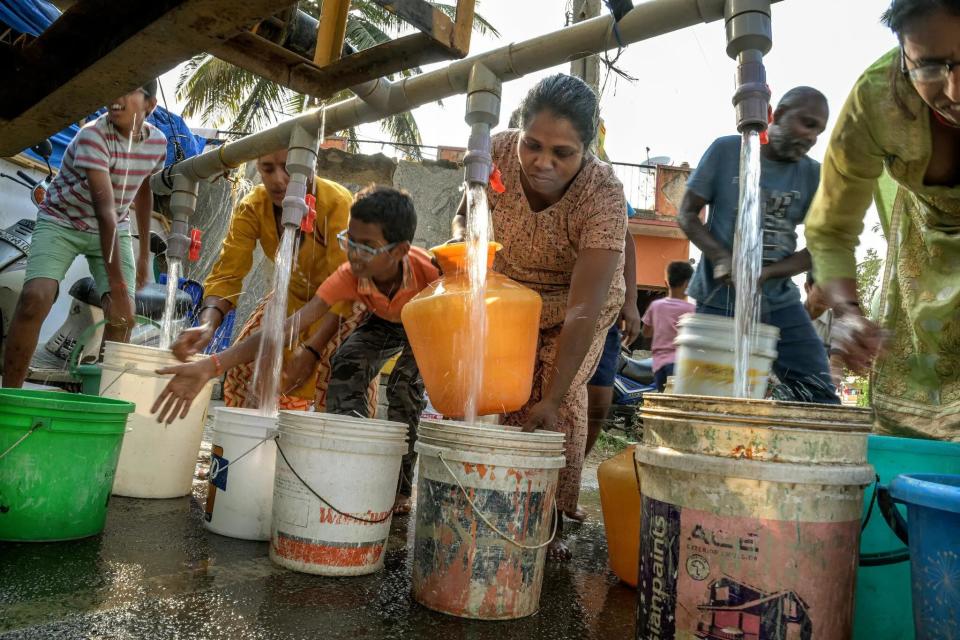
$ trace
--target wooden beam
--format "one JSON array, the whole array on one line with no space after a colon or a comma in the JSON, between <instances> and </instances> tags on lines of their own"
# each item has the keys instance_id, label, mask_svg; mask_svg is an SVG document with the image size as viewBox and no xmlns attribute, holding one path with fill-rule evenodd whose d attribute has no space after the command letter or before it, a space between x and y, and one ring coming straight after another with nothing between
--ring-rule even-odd
<instances>
[{"instance_id":1,"label":"wooden beam","mask_svg":"<svg viewBox=\"0 0 960 640\"><path fill-rule=\"evenodd\" d=\"M340 59L343 47L347 20L349 12L350 0L323 0L320 19L317 30L317 41L313 63L320 68Z\"/></svg>"},{"instance_id":2,"label":"wooden beam","mask_svg":"<svg viewBox=\"0 0 960 640\"><path fill-rule=\"evenodd\" d=\"M251 33L243 33L227 42L216 45L209 51L219 58L304 94L325 99L342 90L371 79L395 73L416 66L450 59L450 51L425 34L413 34L363 50L324 67L313 65L307 59Z\"/></svg>"},{"instance_id":3,"label":"wooden beam","mask_svg":"<svg viewBox=\"0 0 960 640\"><path fill-rule=\"evenodd\" d=\"M293 0L162 0L147 2L117 2L113 0L79 0L38 38L24 49L19 63L0 67L0 87L17 87L16 91L0 91L0 156L13 155L94 111L110 101L171 69L184 60L248 29L259 20L293 4Z\"/></svg>"}]
</instances>

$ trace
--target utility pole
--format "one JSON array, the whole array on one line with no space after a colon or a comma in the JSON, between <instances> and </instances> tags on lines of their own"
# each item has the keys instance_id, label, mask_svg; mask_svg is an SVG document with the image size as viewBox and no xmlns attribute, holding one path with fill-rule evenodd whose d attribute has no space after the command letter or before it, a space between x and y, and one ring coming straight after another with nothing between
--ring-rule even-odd
<instances>
[{"instance_id":1,"label":"utility pole","mask_svg":"<svg viewBox=\"0 0 960 640\"><path fill-rule=\"evenodd\" d=\"M593 55L572 62L570 74L583 80L587 84L599 95L600 87L600 61L598 55ZM599 16L601 8L601 0L572 0L572 23L575 24Z\"/></svg>"}]
</instances>

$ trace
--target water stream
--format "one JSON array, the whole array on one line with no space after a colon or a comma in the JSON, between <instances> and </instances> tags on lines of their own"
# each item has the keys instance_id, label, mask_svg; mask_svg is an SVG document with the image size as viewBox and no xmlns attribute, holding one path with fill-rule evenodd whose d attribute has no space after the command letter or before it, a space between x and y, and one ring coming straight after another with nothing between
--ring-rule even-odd
<instances>
[{"instance_id":1,"label":"water stream","mask_svg":"<svg viewBox=\"0 0 960 640\"><path fill-rule=\"evenodd\" d=\"M760 290L758 283L762 267L763 240L762 215L760 197L760 145L758 131L748 131L743 134L741 151L739 184L740 188L739 198L740 202L734 241L732 266L736 299L734 320L735 324L734 375L734 397L749 398L750 380L749 373L750 355L753 349L755 327L759 324L760 310Z\"/></svg>"},{"instance_id":2,"label":"water stream","mask_svg":"<svg viewBox=\"0 0 960 640\"><path fill-rule=\"evenodd\" d=\"M479 184L467 184L467 231L466 235L467 251L467 267L470 286L470 294L467 301L471 329L462 362L467 364L463 373L466 380L468 392L464 418L468 423L477 419L478 400L481 392L484 372L484 361L483 354L487 331L485 298L488 246L490 239L489 213L485 185Z\"/></svg>"},{"instance_id":3,"label":"water stream","mask_svg":"<svg viewBox=\"0 0 960 640\"><path fill-rule=\"evenodd\" d=\"M258 407L261 414L267 416L275 416L278 410L278 400L284 349L284 326L287 315L287 302L293 262L297 227L289 225L284 227L281 242L276 257L272 285L272 295L265 307L260 327L261 341L257 355L252 388L259 397Z\"/></svg>"},{"instance_id":4,"label":"water stream","mask_svg":"<svg viewBox=\"0 0 960 640\"><path fill-rule=\"evenodd\" d=\"M181 260L177 259L170 259L168 263L165 305L161 323L161 330L159 348L165 350L170 348L175 337L176 296L178 289L178 285L182 267Z\"/></svg>"}]
</instances>

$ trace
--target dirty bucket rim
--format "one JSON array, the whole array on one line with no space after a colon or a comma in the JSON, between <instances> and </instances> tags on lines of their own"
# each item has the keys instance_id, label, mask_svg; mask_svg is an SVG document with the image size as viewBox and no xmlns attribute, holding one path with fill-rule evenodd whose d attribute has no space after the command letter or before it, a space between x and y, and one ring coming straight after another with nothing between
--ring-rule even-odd
<instances>
[{"instance_id":1,"label":"dirty bucket rim","mask_svg":"<svg viewBox=\"0 0 960 640\"><path fill-rule=\"evenodd\" d=\"M729 329L734 322L734 317L703 313L695 313L685 313L679 319L678 324L685 326L696 324L708 328L718 327L717 328ZM766 337L773 336L779 337L780 330L776 326L763 322L754 324L754 331Z\"/></svg>"},{"instance_id":2,"label":"dirty bucket rim","mask_svg":"<svg viewBox=\"0 0 960 640\"><path fill-rule=\"evenodd\" d=\"M717 403L759 406L775 408L796 409L803 409L826 413L835 413L853 416L860 416L865 419L864 424L872 424L873 418L873 410L868 408L788 401L757 398L744 398L687 394L662 394L650 394L644 398L644 405L640 410L645 410L646 404L649 402L656 406L684 403L717 404Z\"/></svg>"},{"instance_id":3,"label":"dirty bucket rim","mask_svg":"<svg viewBox=\"0 0 960 640\"><path fill-rule=\"evenodd\" d=\"M473 433L485 435L512 436L521 436L526 441L536 438L551 442L563 439L564 435L560 432L541 429L537 429L532 432L524 433L521 428L511 425L494 425L483 423L470 423L454 420L423 419L420 424L434 429L453 432L459 431L463 433Z\"/></svg>"},{"instance_id":4,"label":"dirty bucket rim","mask_svg":"<svg viewBox=\"0 0 960 640\"><path fill-rule=\"evenodd\" d=\"M415 451L422 455L430 457L438 457L440 453L448 461L464 462L474 464L485 464L492 467L506 467L532 469L559 469L566 466L566 459L562 452L542 456L505 453L492 453L438 445L418 440L414 446Z\"/></svg>"},{"instance_id":5,"label":"dirty bucket rim","mask_svg":"<svg viewBox=\"0 0 960 640\"><path fill-rule=\"evenodd\" d=\"M265 416L256 409L251 409L235 407L216 407L211 425L211 430L216 433L248 438L262 439L277 433L277 418L273 416Z\"/></svg>"},{"instance_id":6,"label":"dirty bucket rim","mask_svg":"<svg viewBox=\"0 0 960 640\"><path fill-rule=\"evenodd\" d=\"M641 417L655 422L676 423L687 423L696 428L702 428L702 423L722 424L724 428L763 429L778 431L800 432L805 431L822 434L826 432L832 432L836 435L858 437L871 433L872 425L868 423L850 422L783 417L775 415L721 414L702 411L695 411L648 409L640 408Z\"/></svg>"},{"instance_id":7,"label":"dirty bucket rim","mask_svg":"<svg viewBox=\"0 0 960 640\"><path fill-rule=\"evenodd\" d=\"M805 484L839 486L867 486L875 480L875 473L872 465L823 465L742 460L680 451L671 448L640 445L634 449L634 460L642 465L704 475L791 484Z\"/></svg>"},{"instance_id":8,"label":"dirty bucket rim","mask_svg":"<svg viewBox=\"0 0 960 640\"><path fill-rule=\"evenodd\" d=\"M909 506L917 506L952 513L960 514L960 475L952 474L902 474L895 477L889 486L889 491L895 502L900 502Z\"/></svg>"},{"instance_id":9,"label":"dirty bucket rim","mask_svg":"<svg viewBox=\"0 0 960 640\"><path fill-rule=\"evenodd\" d=\"M401 429L406 433L408 427L405 423L378 419L314 411L280 410L278 414L278 419L281 423L286 416L287 422L294 421L312 426L317 422L334 422L345 423L361 427L371 427L395 429Z\"/></svg>"}]
</instances>

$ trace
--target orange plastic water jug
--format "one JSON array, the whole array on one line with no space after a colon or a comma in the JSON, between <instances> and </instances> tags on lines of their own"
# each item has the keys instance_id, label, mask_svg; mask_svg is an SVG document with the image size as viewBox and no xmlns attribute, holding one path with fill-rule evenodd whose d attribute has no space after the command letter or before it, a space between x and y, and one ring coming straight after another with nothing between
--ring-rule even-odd
<instances>
[{"instance_id":1,"label":"orange plastic water jug","mask_svg":"<svg viewBox=\"0 0 960 640\"><path fill-rule=\"evenodd\" d=\"M421 292L403 307L401 317L432 404L441 413L448 417L463 417L467 403L469 370L474 364L468 361L470 337L475 328L471 327L469 302L471 290L466 265L466 243L452 243L431 249L443 272L442 277ZM480 395L477 401L477 415L499 414L519 410L530 397L538 341L541 298L537 293L505 276L491 271L495 252L502 247L496 243L489 243L485 300L486 318L486 338L483 351L483 372Z\"/></svg>"},{"instance_id":2,"label":"orange plastic water jug","mask_svg":"<svg viewBox=\"0 0 960 640\"><path fill-rule=\"evenodd\" d=\"M622 452L600 464L597 471L603 517L608 546L608 558L610 567L620 580L634 587L637 587L638 577L641 518L641 498L639 480L634 460L634 450L636 445L630 445Z\"/></svg>"}]
</instances>

